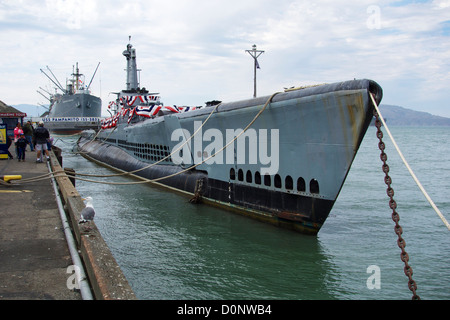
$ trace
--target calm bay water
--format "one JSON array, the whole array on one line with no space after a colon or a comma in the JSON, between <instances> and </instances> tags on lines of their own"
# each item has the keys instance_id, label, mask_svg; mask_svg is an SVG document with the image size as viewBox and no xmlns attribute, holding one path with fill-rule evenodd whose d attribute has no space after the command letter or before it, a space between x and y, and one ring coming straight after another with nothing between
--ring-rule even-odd
<instances>
[{"instance_id":1,"label":"calm bay water","mask_svg":"<svg viewBox=\"0 0 450 320\"><path fill-rule=\"evenodd\" d=\"M95 222L139 299L165 300L280 299L339 299L343 300L364 299L411 299L412 294L408 287L401 260L384 181L375 128L370 127L339 197L329 217L316 238L281 229L205 205L191 205L187 198L147 184L123 186L77 181L77 189L82 196L92 195L97 214ZM386 148L400 220L413 274L418 287L417 294L423 299L450 300L450 275L446 269L450 264L450 233L426 200L403 164L386 133ZM391 127L391 132L410 165L428 193L446 218L450 221L450 127ZM75 138L61 138L56 143L63 151L63 166L74 168L76 172L108 175L112 172L70 152L75 142ZM367 269L375 264L380 270L380 289L368 289L367 279L374 274ZM91 178L111 182L136 181L125 177Z\"/></svg>"}]
</instances>

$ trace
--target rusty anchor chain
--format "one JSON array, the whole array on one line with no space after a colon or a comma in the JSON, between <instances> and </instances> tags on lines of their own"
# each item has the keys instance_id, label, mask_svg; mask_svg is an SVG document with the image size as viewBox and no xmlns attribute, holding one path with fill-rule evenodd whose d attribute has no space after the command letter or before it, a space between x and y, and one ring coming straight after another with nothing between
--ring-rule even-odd
<instances>
[{"instance_id":1,"label":"rusty anchor chain","mask_svg":"<svg viewBox=\"0 0 450 320\"><path fill-rule=\"evenodd\" d=\"M397 243L399 248L402 250L400 256L405 265L404 270L405 275L408 277L408 288L413 292L412 300L420 300L420 297L416 294L417 286L416 282L412 279L413 272L412 268L409 264L409 256L405 249L406 243L402 236L403 231L401 226L399 225L400 217L398 213L396 212L397 204L394 198L394 191L391 186L392 182L392 179L389 175L389 167L387 163L387 156L385 152L385 145L382 139L383 137L383 133L380 128L381 128L382 123L376 109L374 109L373 113L375 117L375 125L377 129L376 135L379 140L379 144L378 145L381 152L380 157L381 161L383 162L382 169L385 174L385 178L384 179L387 186L387 194L389 198L389 206L392 210L392 219L395 223L394 230L398 237Z\"/></svg>"}]
</instances>

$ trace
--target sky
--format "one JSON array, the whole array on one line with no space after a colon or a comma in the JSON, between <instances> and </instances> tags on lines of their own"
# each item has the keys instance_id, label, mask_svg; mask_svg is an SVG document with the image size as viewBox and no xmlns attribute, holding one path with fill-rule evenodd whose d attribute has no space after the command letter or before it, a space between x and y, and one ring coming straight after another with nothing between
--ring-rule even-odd
<instances>
[{"instance_id":1,"label":"sky","mask_svg":"<svg viewBox=\"0 0 450 320\"><path fill-rule=\"evenodd\" d=\"M100 66L91 84L92 93L102 98L104 116L108 103L116 97L112 93L126 88L126 59L122 54L131 37L131 43L137 52L137 64L140 71L140 85L152 92L159 92L165 105L202 105L209 100L234 101L253 97L253 58L246 52L256 43L258 50L264 50L258 61L261 68L257 73L257 96L271 95L288 87L337 82L355 79L372 79L381 85L384 93L383 104L391 104L450 118L450 0L416 1L394 0L360 0L356 1L330 0L305 1L301 0L40 0L0 0L0 100L9 105L49 103L36 90L54 92L54 87L40 69L49 74L47 65L63 85L73 71L73 66L77 63L88 85L99 62Z\"/></svg>"}]
</instances>

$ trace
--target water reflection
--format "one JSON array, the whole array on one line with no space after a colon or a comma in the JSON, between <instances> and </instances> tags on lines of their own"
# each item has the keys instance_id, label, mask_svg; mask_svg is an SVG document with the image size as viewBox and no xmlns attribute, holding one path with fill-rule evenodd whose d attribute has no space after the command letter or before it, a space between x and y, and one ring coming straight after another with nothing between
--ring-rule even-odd
<instances>
[{"instance_id":1,"label":"water reflection","mask_svg":"<svg viewBox=\"0 0 450 320\"><path fill-rule=\"evenodd\" d=\"M96 224L139 299L336 299L335 291L330 290L337 281L336 269L317 237L305 236L258 222L210 206L189 204L187 198L149 185L132 185L122 186L103 184L95 184L77 180L77 189L82 196L92 195L96 212ZM64 166L74 168L76 172L92 174L112 174L108 170L86 160L80 156L70 154L71 146L65 141L57 145L64 150L63 159ZM123 177L113 177L109 181L131 181Z\"/></svg>"}]
</instances>

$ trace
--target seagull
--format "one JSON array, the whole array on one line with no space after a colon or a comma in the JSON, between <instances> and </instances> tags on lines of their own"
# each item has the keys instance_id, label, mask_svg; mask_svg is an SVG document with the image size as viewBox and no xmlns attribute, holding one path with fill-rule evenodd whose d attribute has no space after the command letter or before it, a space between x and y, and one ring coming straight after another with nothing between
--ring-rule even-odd
<instances>
[{"instance_id":1,"label":"seagull","mask_svg":"<svg viewBox=\"0 0 450 320\"><path fill-rule=\"evenodd\" d=\"M92 202L93 201L92 197L86 197L86 198L81 199L86 201L86 205L84 209L81 212L81 218L79 222L79 224L86 223L92 221L93 221L95 215L95 211L93 207Z\"/></svg>"}]
</instances>

